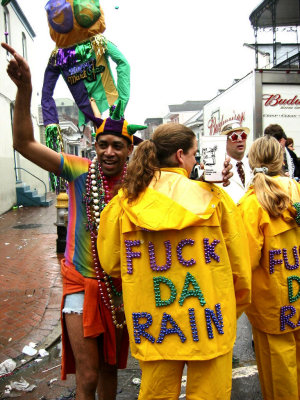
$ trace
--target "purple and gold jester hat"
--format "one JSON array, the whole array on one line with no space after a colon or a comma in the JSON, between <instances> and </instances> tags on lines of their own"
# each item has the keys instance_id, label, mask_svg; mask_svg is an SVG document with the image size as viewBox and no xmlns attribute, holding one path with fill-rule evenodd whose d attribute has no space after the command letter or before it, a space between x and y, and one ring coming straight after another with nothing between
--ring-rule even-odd
<instances>
[{"instance_id":1,"label":"purple and gold jester hat","mask_svg":"<svg viewBox=\"0 0 300 400\"><path fill-rule=\"evenodd\" d=\"M141 125L129 124L120 113L122 113L121 106L112 106L110 110L110 116L104 120L100 118L93 118L94 122L98 128L95 135L97 139L101 135L114 135L125 139L131 144L137 145L143 140L133 134L139 130L143 130L147 128L147 126Z\"/></svg>"}]
</instances>

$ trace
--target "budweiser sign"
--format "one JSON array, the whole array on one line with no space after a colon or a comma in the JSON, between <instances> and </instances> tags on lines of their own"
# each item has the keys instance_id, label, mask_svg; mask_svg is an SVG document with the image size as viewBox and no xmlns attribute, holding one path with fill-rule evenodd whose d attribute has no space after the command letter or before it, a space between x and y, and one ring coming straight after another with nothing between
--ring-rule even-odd
<instances>
[{"instance_id":1,"label":"budweiser sign","mask_svg":"<svg viewBox=\"0 0 300 400\"><path fill-rule=\"evenodd\" d=\"M224 125L229 122L233 120L238 120L242 126L242 123L245 119L245 112L241 112L240 114L233 113L235 114L231 117L225 119L223 114L221 120L218 122L217 123L216 117L213 117L208 121L209 135L214 135L219 133Z\"/></svg>"},{"instance_id":2,"label":"budweiser sign","mask_svg":"<svg viewBox=\"0 0 300 400\"><path fill-rule=\"evenodd\" d=\"M279 94L264 94L263 97L264 105L273 107L276 106L282 106L286 105L289 106L296 105L300 105L300 100L296 94L293 98L281 98L283 97Z\"/></svg>"}]
</instances>

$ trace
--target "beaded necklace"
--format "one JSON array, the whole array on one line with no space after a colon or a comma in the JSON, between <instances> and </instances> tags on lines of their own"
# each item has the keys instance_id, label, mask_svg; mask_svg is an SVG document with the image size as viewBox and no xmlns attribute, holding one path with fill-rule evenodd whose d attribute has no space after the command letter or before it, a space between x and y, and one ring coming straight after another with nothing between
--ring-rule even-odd
<instances>
[{"instance_id":1,"label":"beaded necklace","mask_svg":"<svg viewBox=\"0 0 300 400\"><path fill-rule=\"evenodd\" d=\"M92 254L95 272L101 297L105 305L111 312L113 324L118 328L122 328L126 323L125 319L122 324L117 323L116 312L123 308L123 304L115 306L113 299L113 294L119 297L123 294L117 291L110 276L103 270L100 264L97 252L97 236L100 219L100 214L106 205L112 198L112 190L110 190L110 185L99 164L96 156L90 164L86 180L86 193L84 194L83 201L86 205L87 221L86 229L90 231ZM127 167L125 163L120 181L122 182L126 173ZM102 283L104 282L105 289L103 291Z\"/></svg>"}]
</instances>

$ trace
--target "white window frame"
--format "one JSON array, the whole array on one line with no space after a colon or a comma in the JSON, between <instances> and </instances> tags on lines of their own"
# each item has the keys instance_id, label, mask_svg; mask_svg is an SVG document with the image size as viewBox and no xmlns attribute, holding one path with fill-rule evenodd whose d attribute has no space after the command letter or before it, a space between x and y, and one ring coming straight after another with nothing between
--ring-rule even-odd
<instances>
[{"instance_id":1,"label":"white window frame","mask_svg":"<svg viewBox=\"0 0 300 400\"><path fill-rule=\"evenodd\" d=\"M5 39L4 42L9 45L10 45L10 25L10 17L8 9L5 6L3 15L4 19L4 33ZM10 54L7 50L6 52L7 57L8 61L10 58ZM7 31L7 34L5 34L6 33Z\"/></svg>"}]
</instances>

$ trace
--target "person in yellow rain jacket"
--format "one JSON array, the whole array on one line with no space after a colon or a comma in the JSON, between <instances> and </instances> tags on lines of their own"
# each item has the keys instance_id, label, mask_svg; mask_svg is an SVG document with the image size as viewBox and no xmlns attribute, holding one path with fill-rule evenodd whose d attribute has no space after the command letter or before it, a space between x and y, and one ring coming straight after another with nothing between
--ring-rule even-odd
<instances>
[{"instance_id":1,"label":"person in yellow rain jacket","mask_svg":"<svg viewBox=\"0 0 300 400\"><path fill-rule=\"evenodd\" d=\"M158 126L151 140L146 140L138 146L129 165L123 188L102 211L97 246L102 268L113 277L122 277L124 304L132 355L139 360L142 372L142 378L139 399L146 400L164 399L175 400L180 396L182 373L186 362L188 366L186 395L188 400L223 400L230 399L232 362L232 351L236 334L236 318L250 302L251 273L246 235L237 207L224 191L213 184L189 180L188 177L196 161L197 142L193 131L179 123Z\"/></svg>"},{"instance_id":2,"label":"person in yellow rain jacket","mask_svg":"<svg viewBox=\"0 0 300 400\"><path fill-rule=\"evenodd\" d=\"M282 175L283 151L278 141L270 136L265 136L255 141L249 151L249 162L254 174L253 185L240 201L240 207L247 232L252 266L252 302L246 313L252 325L255 350L263 396L265 400L300 400L300 283L299 260L300 231L299 227L300 185L294 180Z\"/></svg>"}]
</instances>

